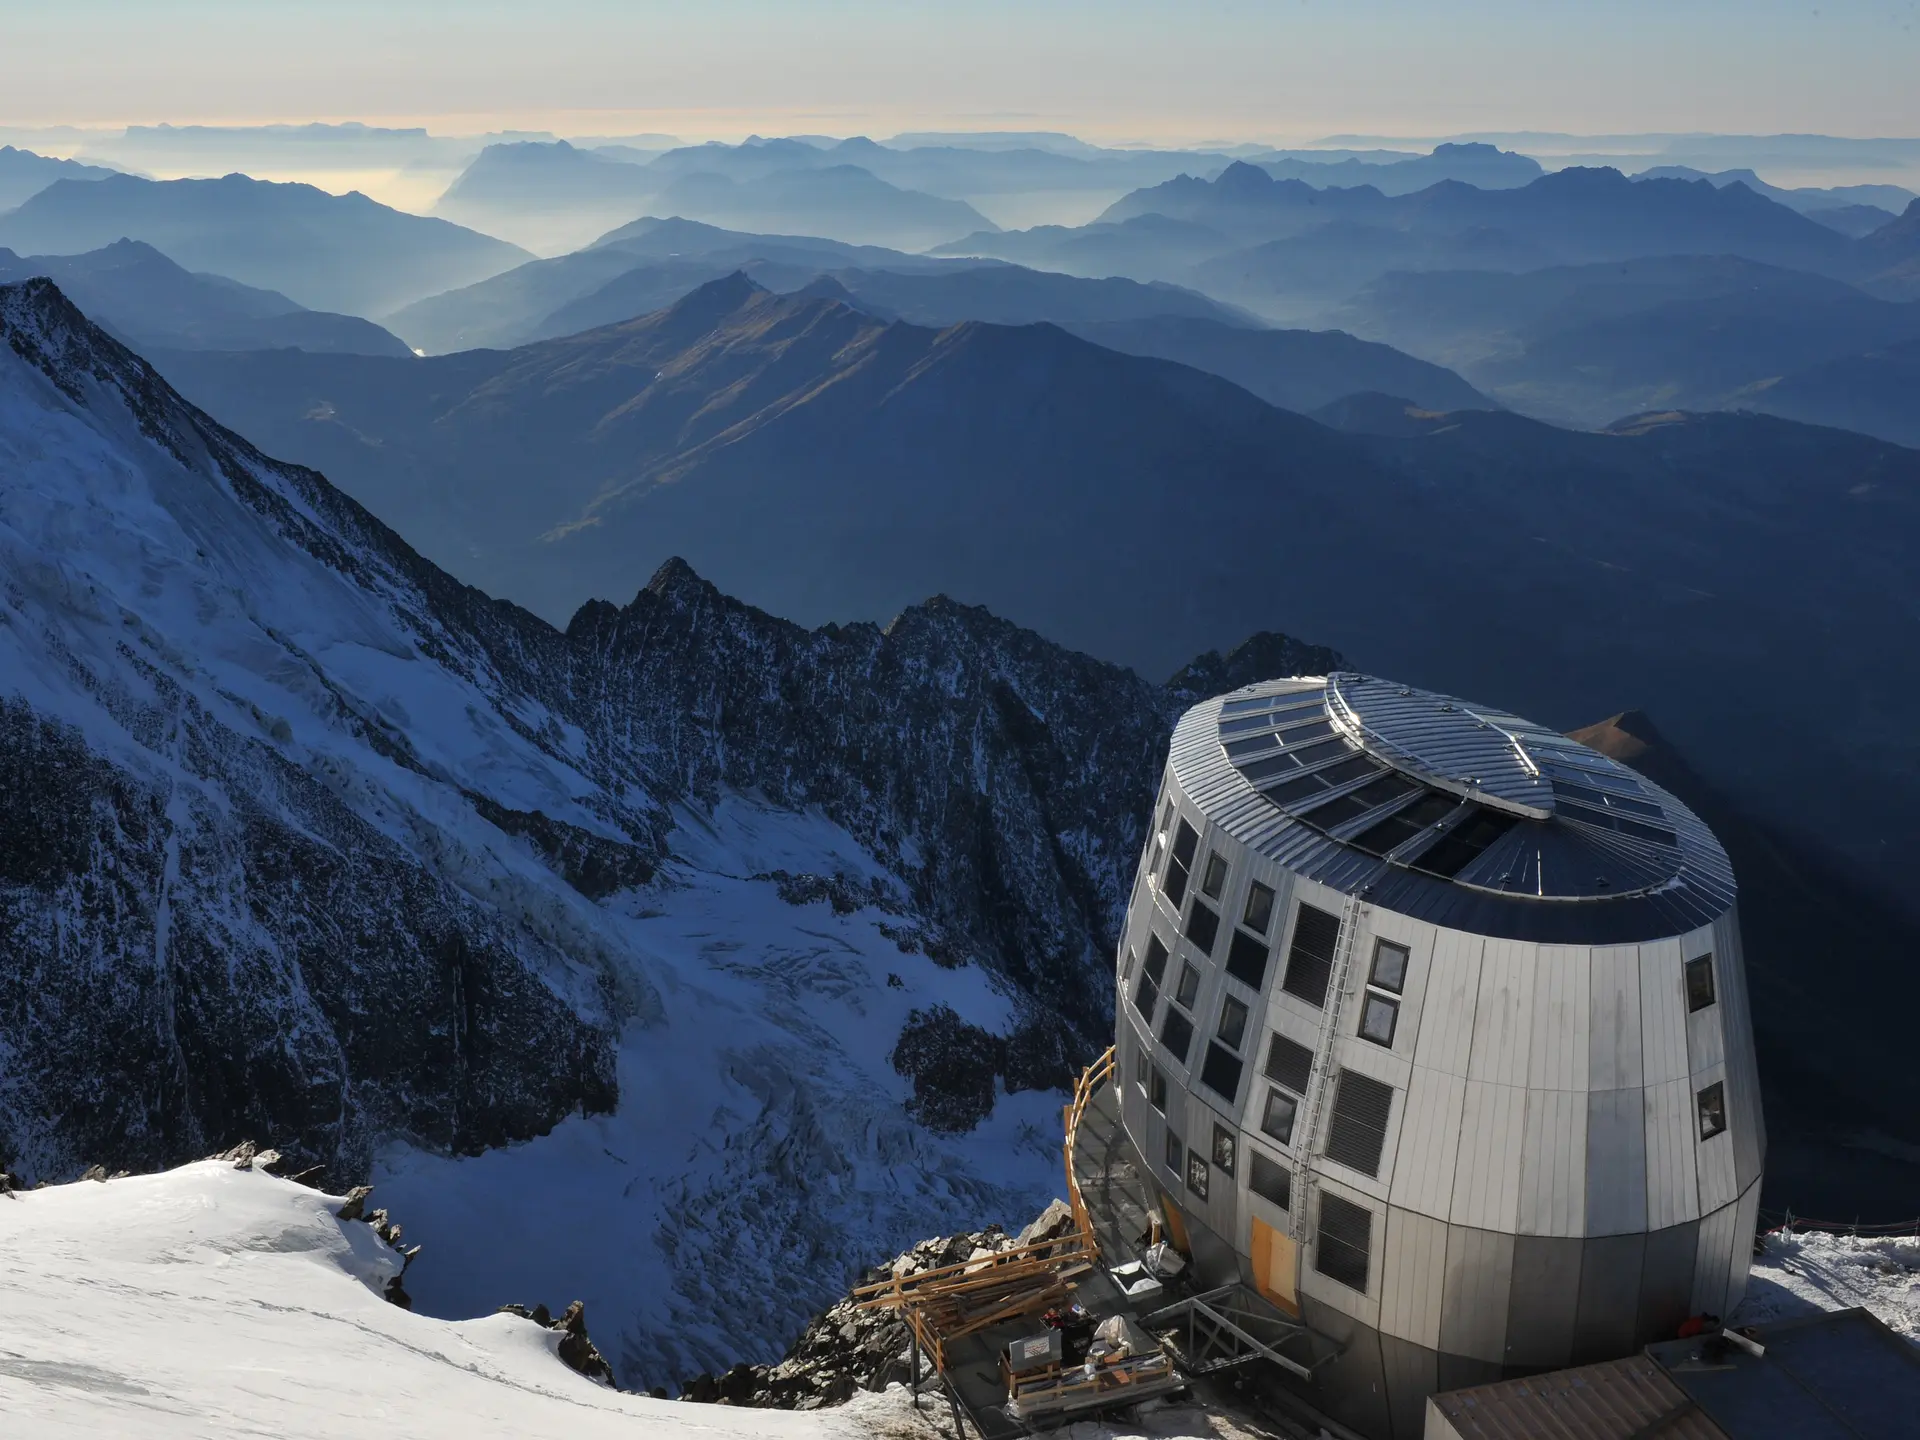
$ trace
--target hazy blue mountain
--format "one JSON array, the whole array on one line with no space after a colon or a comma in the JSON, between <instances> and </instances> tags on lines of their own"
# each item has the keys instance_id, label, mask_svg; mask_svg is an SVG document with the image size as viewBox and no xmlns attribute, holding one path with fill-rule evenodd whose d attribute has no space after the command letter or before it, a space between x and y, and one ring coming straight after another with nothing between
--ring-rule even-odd
<instances>
[{"instance_id":1,"label":"hazy blue mountain","mask_svg":"<svg viewBox=\"0 0 1920 1440\"><path fill-rule=\"evenodd\" d=\"M1829 360L1751 387L1737 399L1740 404L1786 417L1855 430L1920 449L1920 337L1879 346L1870 351Z\"/></svg>"},{"instance_id":2,"label":"hazy blue mountain","mask_svg":"<svg viewBox=\"0 0 1920 1440\"><path fill-rule=\"evenodd\" d=\"M1341 434L1185 365L1121 354L1050 327L889 325L825 298L780 297L732 277L642 320L532 346L410 362L303 354L159 356L160 367L193 399L272 450L321 468L462 575L551 615L568 615L585 596L622 594L663 555L683 554L756 602L810 620L884 618L929 589L993 606L1152 675L1279 615L1414 683L1439 682L1569 725L1637 694L1660 694L1671 727L1769 810L1822 830L1867 863L1889 865L1920 798L1920 743L1904 720L1920 703L1920 672L1886 658L1920 652L1920 454L1856 435L1756 415L1670 416L1599 434L1563 431L1506 413L1465 411L1412 439ZM1821 766L1783 770L1777 760L1820 734ZM1819 664L1819 686L1780 685L1782 663Z\"/></svg>"},{"instance_id":3,"label":"hazy blue mountain","mask_svg":"<svg viewBox=\"0 0 1920 1440\"><path fill-rule=\"evenodd\" d=\"M1076 323L1066 327L1083 338L1126 353L1175 361L1226 378L1279 408L1309 413L1356 392L1389 391L1427 409L1446 411L1498 407L1453 371L1415 358L1385 345L1361 340L1343 332L1234 327L1204 318L1166 316Z\"/></svg>"},{"instance_id":4,"label":"hazy blue mountain","mask_svg":"<svg viewBox=\"0 0 1920 1440\"><path fill-rule=\"evenodd\" d=\"M142 241L121 240L100 250L76 256L19 256L0 248L0 285L47 275L95 322L127 343L142 349L256 350L282 348L407 357L412 352L397 336L363 318L308 310L279 293L247 286L220 276L190 273Z\"/></svg>"},{"instance_id":5,"label":"hazy blue mountain","mask_svg":"<svg viewBox=\"0 0 1920 1440\"><path fill-rule=\"evenodd\" d=\"M484 278L530 258L524 250L448 222L399 212L358 193L336 196L308 185L265 182L235 174L219 179L156 182L122 174L94 181L60 180L0 219L0 244L21 253L78 255L129 237L152 245L189 270L213 272L249 285L277 290L306 307L372 317L383 315L427 294Z\"/></svg>"},{"instance_id":6,"label":"hazy blue mountain","mask_svg":"<svg viewBox=\"0 0 1920 1440\"><path fill-rule=\"evenodd\" d=\"M1851 204L1808 211L1809 217L1841 233L1854 238L1861 238L1883 227L1897 218L1893 212L1869 204Z\"/></svg>"},{"instance_id":7,"label":"hazy blue mountain","mask_svg":"<svg viewBox=\"0 0 1920 1440\"><path fill-rule=\"evenodd\" d=\"M106 178L118 172L107 168L69 160L42 156L7 144L0 147L0 212L14 208L59 179L94 180Z\"/></svg>"},{"instance_id":8,"label":"hazy blue mountain","mask_svg":"<svg viewBox=\"0 0 1920 1440\"><path fill-rule=\"evenodd\" d=\"M1415 192L1444 180L1460 181L1485 190L1526 186L1545 172L1535 159L1486 144L1440 144L1428 155L1372 163L1356 158L1317 160L1300 156L1256 157L1252 162L1276 179L1301 181L1319 189L1370 186L1389 196Z\"/></svg>"},{"instance_id":9,"label":"hazy blue mountain","mask_svg":"<svg viewBox=\"0 0 1920 1440\"><path fill-rule=\"evenodd\" d=\"M1120 222L1102 221L1076 227L1049 225L999 232L977 232L929 251L936 256L990 258L1091 277L1119 274L1142 280L1190 280L1196 264L1236 249L1235 239L1206 225L1146 213Z\"/></svg>"},{"instance_id":10,"label":"hazy blue mountain","mask_svg":"<svg viewBox=\"0 0 1920 1440\"><path fill-rule=\"evenodd\" d=\"M1900 300L1920 299L1920 200L1914 200L1897 219L1861 238L1856 246L1867 287L1886 298Z\"/></svg>"},{"instance_id":11,"label":"hazy blue mountain","mask_svg":"<svg viewBox=\"0 0 1920 1440\"><path fill-rule=\"evenodd\" d=\"M986 217L966 203L895 186L857 166L840 164L814 168L780 169L742 181L704 170L678 176L656 193L648 207L657 213L682 216L729 228L758 232L811 234L848 242L917 251L981 230L997 228Z\"/></svg>"},{"instance_id":12,"label":"hazy blue mountain","mask_svg":"<svg viewBox=\"0 0 1920 1440\"><path fill-rule=\"evenodd\" d=\"M1709 181L1720 188L1738 182L1755 192L1806 215L1817 216L1844 207L1871 207L1882 211L1890 218L1904 210L1915 197L1915 193L1901 186L1889 184L1859 184L1830 187L1778 187L1765 182L1750 168L1728 169L1710 173L1686 165L1662 165L1637 172L1635 179L1666 178Z\"/></svg>"},{"instance_id":13,"label":"hazy blue mountain","mask_svg":"<svg viewBox=\"0 0 1920 1440\"><path fill-rule=\"evenodd\" d=\"M559 141L489 144L455 179L434 205L435 215L540 250L571 249L648 211L648 202L665 181L648 167Z\"/></svg>"},{"instance_id":14,"label":"hazy blue mountain","mask_svg":"<svg viewBox=\"0 0 1920 1440\"><path fill-rule=\"evenodd\" d=\"M1356 331L1452 365L1495 398L1527 413L1590 427L1652 408L1714 409L1768 405L1756 399L1783 376L1920 336L1920 303L1888 303L1840 281L1727 257L1664 257L1616 264L1552 268L1519 275L1484 272L1395 273L1371 283L1341 314ZM1852 428L1842 412L1816 409L1810 393L1795 417ZM1867 432L1896 440L1904 433L1876 423Z\"/></svg>"}]
</instances>

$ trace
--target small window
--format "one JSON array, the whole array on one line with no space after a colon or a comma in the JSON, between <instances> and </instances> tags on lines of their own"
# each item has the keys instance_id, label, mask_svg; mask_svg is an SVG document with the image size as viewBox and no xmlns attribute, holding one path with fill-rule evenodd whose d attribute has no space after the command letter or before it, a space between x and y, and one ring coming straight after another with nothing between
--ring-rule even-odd
<instances>
[{"instance_id":1,"label":"small window","mask_svg":"<svg viewBox=\"0 0 1920 1440\"><path fill-rule=\"evenodd\" d=\"M1261 1130L1282 1145L1290 1144L1298 1104L1295 1098L1280 1090L1270 1089L1265 1105L1261 1121Z\"/></svg>"},{"instance_id":2,"label":"small window","mask_svg":"<svg viewBox=\"0 0 1920 1440\"><path fill-rule=\"evenodd\" d=\"M1135 963L1135 957L1132 950L1128 948L1123 951L1121 970L1121 979L1123 983L1131 978Z\"/></svg>"},{"instance_id":3,"label":"small window","mask_svg":"<svg viewBox=\"0 0 1920 1440\"><path fill-rule=\"evenodd\" d=\"M1368 985L1398 995L1403 993L1409 961L1409 947L1385 940L1376 940L1372 969L1368 981Z\"/></svg>"},{"instance_id":4,"label":"small window","mask_svg":"<svg viewBox=\"0 0 1920 1440\"><path fill-rule=\"evenodd\" d=\"M1235 1100L1244 1062L1218 1043L1209 1043L1201 1075L1201 1082L1231 1104Z\"/></svg>"},{"instance_id":5,"label":"small window","mask_svg":"<svg viewBox=\"0 0 1920 1440\"><path fill-rule=\"evenodd\" d=\"M1686 962L1685 969L1685 980L1689 1012L1695 1012L1713 1005L1716 999L1712 955L1708 954Z\"/></svg>"},{"instance_id":6,"label":"small window","mask_svg":"<svg viewBox=\"0 0 1920 1440\"><path fill-rule=\"evenodd\" d=\"M1236 929L1233 935L1225 967L1227 974L1257 993L1263 988L1269 951L1265 942Z\"/></svg>"},{"instance_id":7,"label":"small window","mask_svg":"<svg viewBox=\"0 0 1920 1440\"><path fill-rule=\"evenodd\" d=\"M1726 1131L1727 1125L1723 1082L1716 1082L1698 1093L1697 1097L1700 1137L1703 1142Z\"/></svg>"},{"instance_id":8,"label":"small window","mask_svg":"<svg viewBox=\"0 0 1920 1440\"><path fill-rule=\"evenodd\" d=\"M1158 997L1158 988L1150 974L1143 972L1133 985L1132 994L1134 1007L1144 1022L1151 1028L1152 1018Z\"/></svg>"},{"instance_id":9,"label":"small window","mask_svg":"<svg viewBox=\"0 0 1920 1440\"><path fill-rule=\"evenodd\" d=\"M1283 1210L1290 1210L1290 1172L1256 1149L1251 1154L1249 1164L1249 1182L1252 1192Z\"/></svg>"},{"instance_id":10,"label":"small window","mask_svg":"<svg viewBox=\"0 0 1920 1440\"><path fill-rule=\"evenodd\" d=\"M1278 1034L1274 1034L1270 1039L1264 1071L1269 1078L1299 1094L1304 1094L1308 1086L1314 1057L1308 1048Z\"/></svg>"},{"instance_id":11,"label":"small window","mask_svg":"<svg viewBox=\"0 0 1920 1440\"><path fill-rule=\"evenodd\" d=\"M1241 1001L1230 996L1223 1001L1220 1019L1216 1034L1217 1038L1236 1051L1242 1048L1246 1026L1249 1016L1248 1007Z\"/></svg>"},{"instance_id":12,"label":"small window","mask_svg":"<svg viewBox=\"0 0 1920 1440\"><path fill-rule=\"evenodd\" d=\"M1177 910L1184 902L1189 878L1188 866L1183 864L1176 853L1168 859L1161 889L1169 902Z\"/></svg>"},{"instance_id":13,"label":"small window","mask_svg":"<svg viewBox=\"0 0 1920 1440\"><path fill-rule=\"evenodd\" d=\"M1367 1208L1324 1191L1320 1198L1320 1219L1314 1266L1320 1273L1361 1293L1366 1293L1370 1253L1372 1214Z\"/></svg>"},{"instance_id":14,"label":"small window","mask_svg":"<svg viewBox=\"0 0 1920 1440\"><path fill-rule=\"evenodd\" d=\"M1358 1032L1361 1036L1382 1046L1391 1047L1396 1027L1399 1001L1370 991L1365 996Z\"/></svg>"},{"instance_id":15,"label":"small window","mask_svg":"<svg viewBox=\"0 0 1920 1440\"><path fill-rule=\"evenodd\" d=\"M1189 962L1183 962L1181 977L1174 997L1180 1005L1191 1011L1198 993L1201 977L1199 970Z\"/></svg>"},{"instance_id":16,"label":"small window","mask_svg":"<svg viewBox=\"0 0 1920 1440\"><path fill-rule=\"evenodd\" d=\"M1189 823L1183 819L1179 823L1173 847L1174 858L1185 868L1190 868L1196 851L1198 837L1197 833Z\"/></svg>"},{"instance_id":17,"label":"small window","mask_svg":"<svg viewBox=\"0 0 1920 1440\"><path fill-rule=\"evenodd\" d=\"M1219 929L1219 917L1217 912L1196 897L1192 905L1185 928L1185 936L1204 954L1211 955Z\"/></svg>"},{"instance_id":18,"label":"small window","mask_svg":"<svg viewBox=\"0 0 1920 1440\"><path fill-rule=\"evenodd\" d=\"M1178 1176L1183 1172L1184 1147L1180 1138L1169 1126L1165 1139L1165 1161L1168 1169Z\"/></svg>"},{"instance_id":19,"label":"small window","mask_svg":"<svg viewBox=\"0 0 1920 1440\"><path fill-rule=\"evenodd\" d=\"M1339 917L1303 904L1299 908L1282 988L1315 1006L1324 1006L1340 931Z\"/></svg>"},{"instance_id":20,"label":"small window","mask_svg":"<svg viewBox=\"0 0 1920 1440\"><path fill-rule=\"evenodd\" d=\"M1207 1199L1210 1179L1208 1162L1198 1150L1192 1150L1187 1153L1186 1174L1186 1183L1188 1188L1203 1201Z\"/></svg>"},{"instance_id":21,"label":"small window","mask_svg":"<svg viewBox=\"0 0 1920 1440\"><path fill-rule=\"evenodd\" d=\"M1237 1154L1237 1132L1216 1123L1213 1128L1212 1164L1229 1178L1235 1174Z\"/></svg>"},{"instance_id":22,"label":"small window","mask_svg":"<svg viewBox=\"0 0 1920 1440\"><path fill-rule=\"evenodd\" d=\"M1186 1063L1194 1032L1191 1021L1178 1009L1169 1007L1164 1016L1160 1035L1161 1043L1172 1057L1182 1064Z\"/></svg>"},{"instance_id":23,"label":"small window","mask_svg":"<svg viewBox=\"0 0 1920 1440\"><path fill-rule=\"evenodd\" d=\"M1167 1108L1168 1098L1168 1090L1166 1077L1163 1071L1156 1065L1151 1067L1148 1090L1150 1103L1154 1109L1164 1114Z\"/></svg>"},{"instance_id":24,"label":"small window","mask_svg":"<svg viewBox=\"0 0 1920 1440\"><path fill-rule=\"evenodd\" d=\"M1221 897L1228 875L1228 865L1224 857L1217 853L1209 853L1203 874L1201 890L1208 897L1217 900Z\"/></svg>"},{"instance_id":25,"label":"small window","mask_svg":"<svg viewBox=\"0 0 1920 1440\"><path fill-rule=\"evenodd\" d=\"M1251 884L1241 924L1257 934L1265 936L1270 924L1276 893L1269 887L1256 881Z\"/></svg>"},{"instance_id":26,"label":"small window","mask_svg":"<svg viewBox=\"0 0 1920 1440\"><path fill-rule=\"evenodd\" d=\"M1147 1089L1149 1072L1149 1061L1146 1046L1135 1039L1133 1043L1134 1059L1134 1081L1143 1090Z\"/></svg>"},{"instance_id":27,"label":"small window","mask_svg":"<svg viewBox=\"0 0 1920 1440\"><path fill-rule=\"evenodd\" d=\"M1144 973L1157 985L1163 981L1169 954L1166 944L1155 934L1150 934L1146 955Z\"/></svg>"}]
</instances>

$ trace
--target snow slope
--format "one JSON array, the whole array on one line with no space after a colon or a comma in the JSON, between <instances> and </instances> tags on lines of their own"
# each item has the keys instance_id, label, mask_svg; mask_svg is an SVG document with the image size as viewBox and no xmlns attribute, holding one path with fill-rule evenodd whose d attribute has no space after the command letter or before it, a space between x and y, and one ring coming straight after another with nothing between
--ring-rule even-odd
<instances>
[{"instance_id":1,"label":"snow slope","mask_svg":"<svg viewBox=\"0 0 1920 1440\"><path fill-rule=\"evenodd\" d=\"M703 1440L745 1435L827 1440L898 1428L901 1407L889 1397L865 1397L839 1410L798 1414L692 1405L615 1393L575 1373L557 1358L558 1334L508 1314L450 1323L402 1311L379 1293L400 1262L366 1224L335 1219L341 1199L217 1160L156 1175L63 1185L0 1200L0 1273L6 1277L6 1303L0 1306L0 1407L9 1434L171 1440L253 1435L299 1440L375 1435L462 1440L477 1435L659 1436L664 1440Z\"/></svg>"},{"instance_id":2,"label":"snow slope","mask_svg":"<svg viewBox=\"0 0 1920 1440\"><path fill-rule=\"evenodd\" d=\"M1863 1307L1920 1346L1920 1238L1863 1238L1806 1231L1788 1238L1778 1233L1766 1236L1766 1254L1755 1259L1746 1296L1733 1320L1741 1325L1796 1318L1822 1310Z\"/></svg>"}]
</instances>

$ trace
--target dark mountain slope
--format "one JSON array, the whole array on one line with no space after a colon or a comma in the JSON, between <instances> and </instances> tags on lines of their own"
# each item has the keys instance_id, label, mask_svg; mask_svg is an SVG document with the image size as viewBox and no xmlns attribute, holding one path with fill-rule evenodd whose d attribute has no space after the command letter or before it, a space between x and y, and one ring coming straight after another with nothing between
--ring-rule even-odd
<instances>
[{"instance_id":1,"label":"dark mountain slope","mask_svg":"<svg viewBox=\"0 0 1920 1440\"><path fill-rule=\"evenodd\" d=\"M104 179L119 172L104 167L44 156L8 145L0 147L0 213L12 209L58 180L71 179L84 181Z\"/></svg>"},{"instance_id":2,"label":"dark mountain slope","mask_svg":"<svg viewBox=\"0 0 1920 1440\"><path fill-rule=\"evenodd\" d=\"M142 242L125 240L84 255L19 257L0 249L0 283L12 283L35 276L52 277L89 316L132 346L158 349L254 350L280 348L390 356L410 356L411 350L395 335L362 318L308 310L276 292L253 288L218 276L192 274Z\"/></svg>"},{"instance_id":3,"label":"dark mountain slope","mask_svg":"<svg viewBox=\"0 0 1920 1440\"><path fill-rule=\"evenodd\" d=\"M1794 419L1843 427L1920 449L1920 336L1809 367L1753 387L1736 398L1741 405Z\"/></svg>"},{"instance_id":4,"label":"dark mountain slope","mask_svg":"<svg viewBox=\"0 0 1920 1440\"><path fill-rule=\"evenodd\" d=\"M531 257L516 247L441 220L405 214L356 193L336 197L309 185L268 183L237 174L218 179L155 182L123 174L96 181L60 180L0 219L0 243L20 253L75 254L96 250L124 237L144 241L190 270L216 273L249 285L275 290L311 308L374 318L439 289L475 282Z\"/></svg>"}]
</instances>

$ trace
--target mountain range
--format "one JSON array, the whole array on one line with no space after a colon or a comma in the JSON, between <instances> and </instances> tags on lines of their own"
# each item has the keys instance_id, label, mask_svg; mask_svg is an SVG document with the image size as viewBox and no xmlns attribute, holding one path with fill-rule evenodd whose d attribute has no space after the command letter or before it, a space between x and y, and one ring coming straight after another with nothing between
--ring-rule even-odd
<instances>
[{"instance_id":1,"label":"mountain range","mask_svg":"<svg viewBox=\"0 0 1920 1440\"><path fill-rule=\"evenodd\" d=\"M399 338L370 321L356 317L312 311L275 292L242 285L220 276L190 273L142 241L123 240L82 255L20 257L0 248L0 283L12 283L35 276L49 276L98 323L130 345L150 349L214 349L239 351L284 348L407 357L412 352Z\"/></svg>"},{"instance_id":2,"label":"mountain range","mask_svg":"<svg viewBox=\"0 0 1920 1440\"><path fill-rule=\"evenodd\" d=\"M1906 557L1920 519L1920 454L1860 436L1751 415L1674 415L1586 435L1495 412L1456 411L1409 437L1340 433L1184 365L1118 353L1049 326L925 328L881 321L826 296L774 296L741 277L713 283L655 316L520 349L409 362L283 352L269 357L163 356L160 365L188 396L272 449L323 469L454 572L559 620L671 554L685 555L730 592L808 623L883 618L935 588L1151 676L1252 629L1296 627L1393 673L1568 723L1609 708L1603 696L1659 694L1668 727L1743 804L1820 833L1835 850L1890 877L1920 780L1920 752L1905 731L1920 675L1883 660L1915 646L1915 581ZM1819 657L1826 683L1814 689L1776 684L1779 657ZM1781 770L1776 757L1816 730L1824 738L1820 771Z\"/></svg>"},{"instance_id":3,"label":"mountain range","mask_svg":"<svg viewBox=\"0 0 1920 1440\"><path fill-rule=\"evenodd\" d=\"M1296 180L1321 189L1369 186L1386 195L1408 194L1448 179L1484 189L1512 188L1530 183L1545 172L1536 159L1489 145L1442 143L1428 155L1378 161L1358 159L1318 160L1303 156L1280 158L1255 157L1251 162L1277 180Z\"/></svg>"},{"instance_id":4,"label":"mountain range","mask_svg":"<svg viewBox=\"0 0 1920 1440\"><path fill-rule=\"evenodd\" d=\"M100 180L117 173L111 169L70 160L47 157L9 145L0 146L0 214L16 207L59 179Z\"/></svg>"},{"instance_id":5,"label":"mountain range","mask_svg":"<svg viewBox=\"0 0 1920 1440\"><path fill-rule=\"evenodd\" d=\"M273 183L235 174L220 179L155 181L124 174L96 180L60 179L0 218L0 244L19 253L71 255L94 251L123 238L144 241L184 267L278 292L309 308L375 318L431 293L485 278L531 258L524 250L442 220L406 214L355 193L337 197L310 185Z\"/></svg>"}]
</instances>

